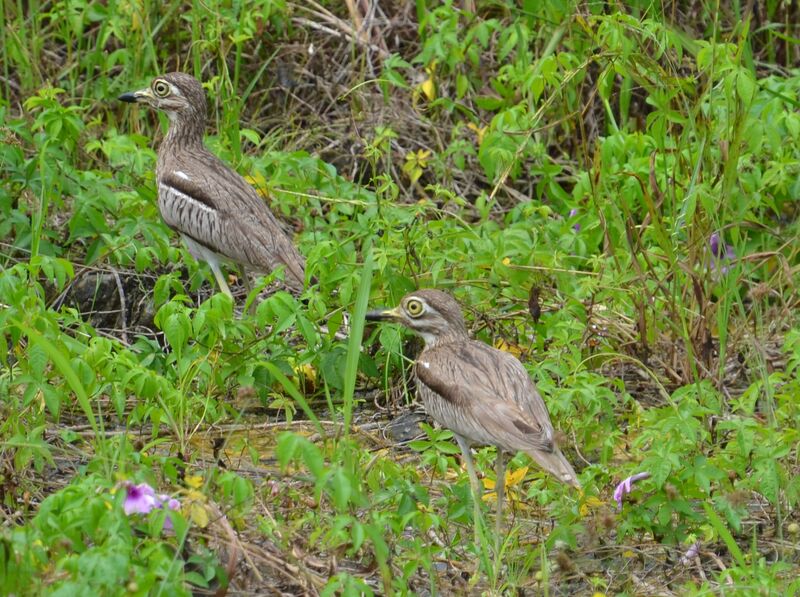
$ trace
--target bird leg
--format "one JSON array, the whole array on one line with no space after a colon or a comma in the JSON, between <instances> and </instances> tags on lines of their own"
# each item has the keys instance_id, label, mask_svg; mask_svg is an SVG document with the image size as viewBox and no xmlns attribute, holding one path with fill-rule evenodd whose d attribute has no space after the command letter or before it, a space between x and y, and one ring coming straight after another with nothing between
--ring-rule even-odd
<instances>
[{"instance_id":1,"label":"bird leg","mask_svg":"<svg viewBox=\"0 0 800 597\"><path fill-rule=\"evenodd\" d=\"M482 545L481 536L481 521L482 519L480 507L481 495L482 494L473 462L469 445L465 439L458 435L454 434L463 456L467 468L473 495L473 516L474 538L477 547Z\"/></svg>"},{"instance_id":2,"label":"bird leg","mask_svg":"<svg viewBox=\"0 0 800 597\"><path fill-rule=\"evenodd\" d=\"M498 450L495 464L496 472L496 477L495 488L497 499L495 530L495 559L499 558L500 542L502 527L502 515L505 485L505 454L499 447Z\"/></svg>"},{"instance_id":3,"label":"bird leg","mask_svg":"<svg viewBox=\"0 0 800 597\"><path fill-rule=\"evenodd\" d=\"M240 267L242 279L246 290L246 298L249 297L252 291L252 285L246 269L242 264ZM256 297L254 297L252 303L250 304L249 311L251 315L255 315L256 311Z\"/></svg>"},{"instance_id":4,"label":"bird leg","mask_svg":"<svg viewBox=\"0 0 800 597\"><path fill-rule=\"evenodd\" d=\"M233 296L224 277L224 275L219 265L211 261L208 261L213 273L216 280L222 292L232 298Z\"/></svg>"}]
</instances>

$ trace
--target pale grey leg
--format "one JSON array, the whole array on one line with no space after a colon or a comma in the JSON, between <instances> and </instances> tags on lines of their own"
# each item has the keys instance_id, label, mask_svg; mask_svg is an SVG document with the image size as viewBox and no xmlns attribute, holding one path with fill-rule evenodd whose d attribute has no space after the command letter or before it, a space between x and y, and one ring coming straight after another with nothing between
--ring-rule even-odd
<instances>
[{"instance_id":1,"label":"pale grey leg","mask_svg":"<svg viewBox=\"0 0 800 597\"><path fill-rule=\"evenodd\" d=\"M502 535L502 515L505 485L505 455L503 451L498 449L496 460L496 480L495 489L497 497L496 519L495 528L495 558L499 557L500 543L500 539Z\"/></svg>"},{"instance_id":2,"label":"pale grey leg","mask_svg":"<svg viewBox=\"0 0 800 597\"><path fill-rule=\"evenodd\" d=\"M212 262L208 262L211 268L215 278L222 292L232 298L232 294L225 279L224 275L221 269L218 264Z\"/></svg>"},{"instance_id":3,"label":"pale grey leg","mask_svg":"<svg viewBox=\"0 0 800 597\"><path fill-rule=\"evenodd\" d=\"M469 445L465 439L458 435L454 434L463 455L469 476L473 495L473 514L474 536L475 542L477 546L482 545L480 528L482 519L480 506L480 502L482 493L472 458Z\"/></svg>"},{"instance_id":4,"label":"pale grey leg","mask_svg":"<svg viewBox=\"0 0 800 597\"><path fill-rule=\"evenodd\" d=\"M188 235L180 234L189 251L195 259L208 263L211 268L218 285L222 292L231 297L233 296L228 286L220 266L220 259L218 255L211 250L197 242Z\"/></svg>"}]
</instances>

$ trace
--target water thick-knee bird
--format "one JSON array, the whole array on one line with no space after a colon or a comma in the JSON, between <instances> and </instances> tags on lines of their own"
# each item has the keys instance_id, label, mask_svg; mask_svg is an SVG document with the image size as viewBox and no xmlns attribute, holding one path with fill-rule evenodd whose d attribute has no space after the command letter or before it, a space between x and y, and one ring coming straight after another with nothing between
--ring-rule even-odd
<instances>
[{"instance_id":1,"label":"water thick-knee bird","mask_svg":"<svg viewBox=\"0 0 800 597\"><path fill-rule=\"evenodd\" d=\"M463 454L474 495L476 516L480 490L470 451L471 444L492 445L497 447L497 505L496 538L500 535L505 468L504 453L525 452L542 468L560 481L579 488L580 484L573 468L559 449L547 409L536 387L520 361L510 354L469 338L460 306L453 297L442 291L427 289L407 294L396 308L370 311L366 316L368 320L400 323L422 337L425 344L414 365L418 392L429 415L438 423L453 432Z\"/></svg>"},{"instance_id":2,"label":"water thick-knee bird","mask_svg":"<svg viewBox=\"0 0 800 597\"><path fill-rule=\"evenodd\" d=\"M303 290L305 275L303 258L261 197L247 181L206 148L203 142L207 109L205 93L199 81L188 74L174 72L154 78L148 88L122 94L118 100L131 103L142 103L166 113L170 120L169 129L159 148L156 172L159 210L167 225L180 233L190 252L194 257L209 264L222 291L231 295L220 266L226 262L233 262L248 270L264 273L283 267L285 288L297 294ZM243 281L249 286L246 270Z\"/></svg>"}]
</instances>

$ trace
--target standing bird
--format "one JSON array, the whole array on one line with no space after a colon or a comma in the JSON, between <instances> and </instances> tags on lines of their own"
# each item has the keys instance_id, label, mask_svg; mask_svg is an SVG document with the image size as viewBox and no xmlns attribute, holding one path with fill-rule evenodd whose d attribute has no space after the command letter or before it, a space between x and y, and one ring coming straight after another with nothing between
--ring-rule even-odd
<instances>
[{"instance_id":1,"label":"standing bird","mask_svg":"<svg viewBox=\"0 0 800 597\"><path fill-rule=\"evenodd\" d=\"M168 132L159 148L156 172L159 210L167 225L180 233L190 252L196 259L205 261L209 264L222 291L231 295L220 266L226 262L233 262L245 268L266 274L280 267L284 268L284 285L298 295L304 287L304 260L263 200L245 179L205 148L203 141L207 109L205 94L200 82L188 74L174 72L154 78L148 88L122 94L118 99L130 103L142 103L166 113L170 121ZM243 270L243 277L249 290L248 274Z\"/></svg>"},{"instance_id":2,"label":"standing bird","mask_svg":"<svg viewBox=\"0 0 800 597\"><path fill-rule=\"evenodd\" d=\"M480 490L470 450L471 444L494 445L498 450L496 465L497 480L496 553L499 546L505 473L504 452L515 453L523 450L542 468L564 483L580 488L576 474L554 441L554 431L545 404L522 364L510 354L469 338L460 306L449 294L438 290L428 289L409 293L395 309L368 311L366 319L372 321L388 321L402 324L423 338L425 345L414 366L418 392L429 415L442 426L453 431L466 463L474 495L475 524L478 525Z\"/></svg>"}]
</instances>

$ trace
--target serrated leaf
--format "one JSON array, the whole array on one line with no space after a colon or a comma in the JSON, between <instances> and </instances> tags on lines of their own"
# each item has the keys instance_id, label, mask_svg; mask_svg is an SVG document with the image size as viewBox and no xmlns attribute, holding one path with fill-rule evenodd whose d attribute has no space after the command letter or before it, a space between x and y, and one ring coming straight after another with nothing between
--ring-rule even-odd
<instances>
[{"instance_id":1,"label":"serrated leaf","mask_svg":"<svg viewBox=\"0 0 800 597\"><path fill-rule=\"evenodd\" d=\"M451 455L460 454L460 449L456 444L449 442L436 442L436 449L440 452Z\"/></svg>"},{"instance_id":2,"label":"serrated leaf","mask_svg":"<svg viewBox=\"0 0 800 597\"><path fill-rule=\"evenodd\" d=\"M43 347L38 344L33 344L28 347L27 354L28 363L31 371L34 375L36 377L40 378L44 376L44 372L48 362L48 357Z\"/></svg>"},{"instance_id":3,"label":"serrated leaf","mask_svg":"<svg viewBox=\"0 0 800 597\"><path fill-rule=\"evenodd\" d=\"M518 38L518 32L516 28L507 30L507 34L498 52L498 58L502 63L514 49L517 44Z\"/></svg>"},{"instance_id":4,"label":"serrated leaf","mask_svg":"<svg viewBox=\"0 0 800 597\"><path fill-rule=\"evenodd\" d=\"M60 410L62 394L56 387L48 384L42 384L40 388L45 405L53 417L57 418L59 414Z\"/></svg>"},{"instance_id":5,"label":"serrated leaf","mask_svg":"<svg viewBox=\"0 0 800 597\"><path fill-rule=\"evenodd\" d=\"M172 348L179 356L188 339L191 328L191 322L185 313L181 312L170 314L165 322L163 330L167 340Z\"/></svg>"},{"instance_id":6,"label":"serrated leaf","mask_svg":"<svg viewBox=\"0 0 800 597\"><path fill-rule=\"evenodd\" d=\"M757 462L755 466L755 478L757 482L755 487L772 505L776 504L779 496L780 484L780 480L777 465L775 461L771 459L766 459Z\"/></svg>"},{"instance_id":7,"label":"serrated leaf","mask_svg":"<svg viewBox=\"0 0 800 597\"><path fill-rule=\"evenodd\" d=\"M756 86L756 82L752 75L749 71L743 70L738 73L736 83L737 93L740 99L744 104L749 105L754 98Z\"/></svg>"},{"instance_id":8,"label":"serrated leaf","mask_svg":"<svg viewBox=\"0 0 800 597\"><path fill-rule=\"evenodd\" d=\"M652 481L658 488L662 487L664 483L669 476L672 470L672 466L668 458L658 458L648 459L647 465L647 469L651 474Z\"/></svg>"}]
</instances>

